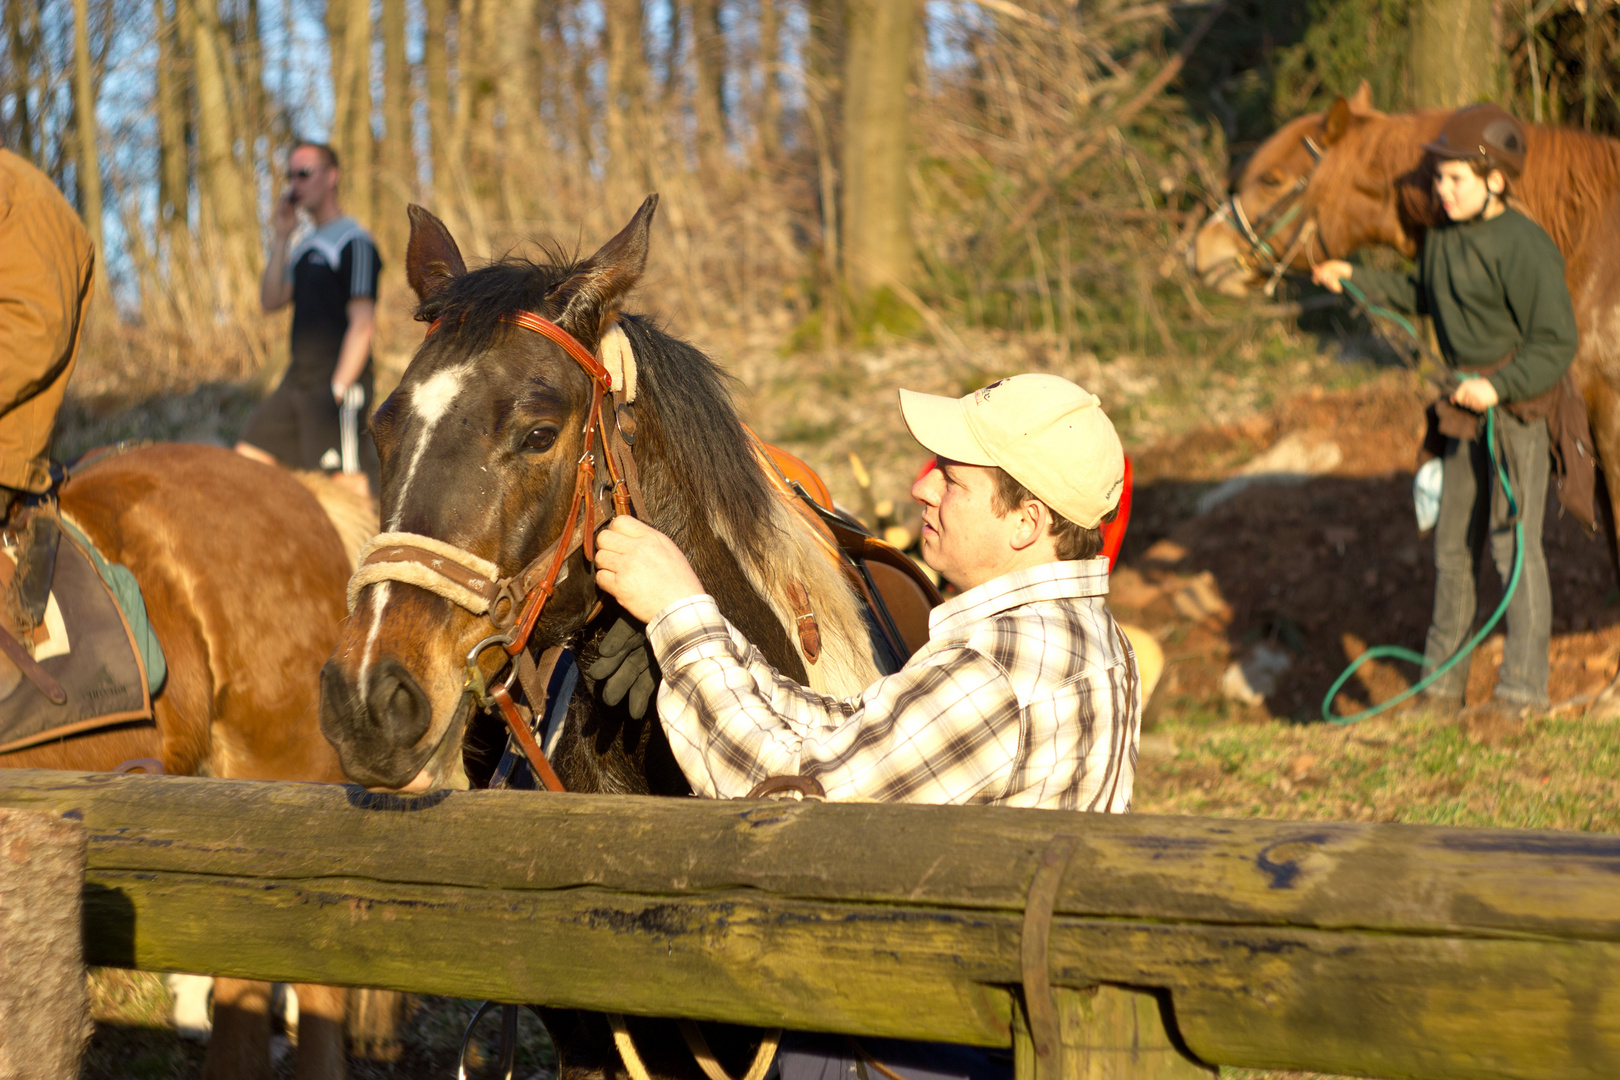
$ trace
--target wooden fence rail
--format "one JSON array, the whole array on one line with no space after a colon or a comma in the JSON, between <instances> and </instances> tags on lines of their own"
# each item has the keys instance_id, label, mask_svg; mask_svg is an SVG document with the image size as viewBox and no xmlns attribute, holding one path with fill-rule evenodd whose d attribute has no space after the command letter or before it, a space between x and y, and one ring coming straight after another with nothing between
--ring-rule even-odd
<instances>
[{"instance_id":1,"label":"wooden fence rail","mask_svg":"<svg viewBox=\"0 0 1620 1080\"><path fill-rule=\"evenodd\" d=\"M1398 1078L1611 1078L1620 1075L1620 837L1569 833L1094 815L992 808L736 802L475 792L399 797L346 787L0 770L0 806L52 811L83 823L89 843L85 886L86 954L90 963L279 980L386 987L417 992L835 1032L1009 1046L1015 1029L1026 902L1050 893L1049 977L1071 1018L1097 984L1157 991L1173 1036L1205 1062Z\"/></svg>"}]
</instances>

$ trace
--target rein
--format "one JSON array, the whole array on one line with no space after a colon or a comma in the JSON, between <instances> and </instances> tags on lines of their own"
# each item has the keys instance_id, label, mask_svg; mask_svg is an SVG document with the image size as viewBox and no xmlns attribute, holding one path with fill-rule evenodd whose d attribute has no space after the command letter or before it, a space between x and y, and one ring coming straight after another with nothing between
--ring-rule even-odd
<instances>
[{"instance_id":1,"label":"rein","mask_svg":"<svg viewBox=\"0 0 1620 1080\"><path fill-rule=\"evenodd\" d=\"M428 590L491 622L494 632L481 640L467 653L465 691L481 709L497 706L515 741L549 791L564 791L509 693L515 679L530 684L534 663L526 648L538 619L566 572L565 561L582 548L587 560L594 563L596 528L617 515L646 517L633 455L636 422L629 408L634 396L634 374L621 349L619 379L565 329L537 314L521 310L502 320L540 334L561 347L592 380L592 395L583 430L583 443L565 525L556 540L515 574L499 578L497 565L451 544L419 533L382 532L365 545L348 588L348 606L352 613L364 588L382 582L396 582ZM490 687L479 661L485 649L503 647L511 670L504 682ZM594 491L598 450L611 480L611 506L603 505ZM616 423L610 427L603 420L603 403L619 392L627 400L612 407ZM439 328L442 318L429 325L428 337ZM615 327L608 335L623 333Z\"/></svg>"}]
</instances>

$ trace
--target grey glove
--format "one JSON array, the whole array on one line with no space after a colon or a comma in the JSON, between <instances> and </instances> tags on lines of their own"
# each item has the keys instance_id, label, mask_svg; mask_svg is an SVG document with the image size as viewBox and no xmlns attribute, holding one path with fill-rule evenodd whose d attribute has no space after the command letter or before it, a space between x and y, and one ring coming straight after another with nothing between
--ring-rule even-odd
<instances>
[{"instance_id":1,"label":"grey glove","mask_svg":"<svg viewBox=\"0 0 1620 1080\"><path fill-rule=\"evenodd\" d=\"M644 718L658 680L652 668L651 650L644 633L623 618L616 620L598 643L599 656L584 672L599 684L603 701L610 706L628 699L627 707L632 718Z\"/></svg>"}]
</instances>

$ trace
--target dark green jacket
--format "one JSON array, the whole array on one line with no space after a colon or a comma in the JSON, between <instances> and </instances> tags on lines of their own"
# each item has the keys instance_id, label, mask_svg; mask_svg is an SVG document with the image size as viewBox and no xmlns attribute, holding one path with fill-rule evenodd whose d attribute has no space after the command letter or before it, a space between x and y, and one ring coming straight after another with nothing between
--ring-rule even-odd
<instances>
[{"instance_id":1,"label":"dark green jacket","mask_svg":"<svg viewBox=\"0 0 1620 1080\"><path fill-rule=\"evenodd\" d=\"M1494 218L1453 224L1428 231L1414 277L1357 265L1351 279L1374 301L1432 317L1444 360L1457 369L1472 370L1493 367L1512 354L1512 361L1488 378L1504 403L1533 399L1555 386L1574 358L1577 340L1575 319L1566 283L1563 257L1545 230L1511 207Z\"/></svg>"}]
</instances>

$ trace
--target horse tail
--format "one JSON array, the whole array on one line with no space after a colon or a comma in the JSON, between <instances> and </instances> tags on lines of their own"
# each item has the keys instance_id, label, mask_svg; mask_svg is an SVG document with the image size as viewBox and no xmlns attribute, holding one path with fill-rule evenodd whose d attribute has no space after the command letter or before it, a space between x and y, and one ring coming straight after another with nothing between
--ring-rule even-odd
<instances>
[{"instance_id":1,"label":"horse tail","mask_svg":"<svg viewBox=\"0 0 1620 1080\"><path fill-rule=\"evenodd\" d=\"M357 568L361 547L379 531L379 521L371 499L335 482L325 472L309 470L292 470L293 475L317 500L333 526L347 555L352 570Z\"/></svg>"}]
</instances>

